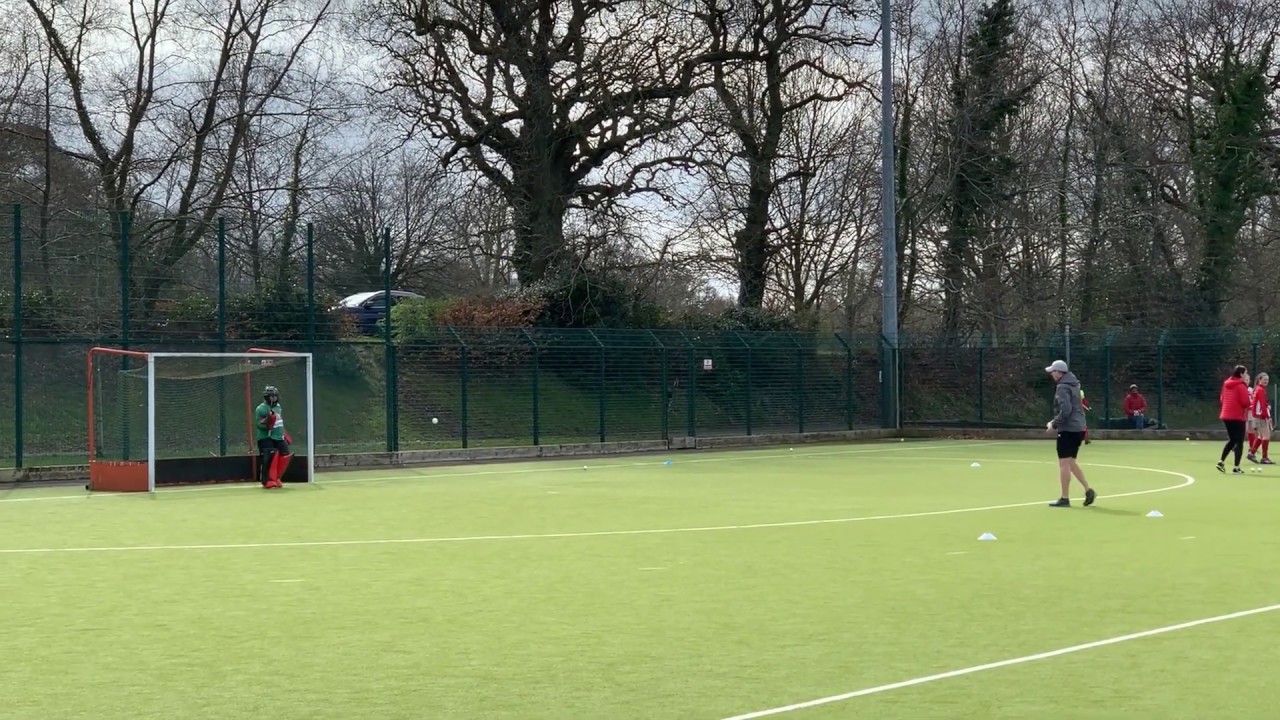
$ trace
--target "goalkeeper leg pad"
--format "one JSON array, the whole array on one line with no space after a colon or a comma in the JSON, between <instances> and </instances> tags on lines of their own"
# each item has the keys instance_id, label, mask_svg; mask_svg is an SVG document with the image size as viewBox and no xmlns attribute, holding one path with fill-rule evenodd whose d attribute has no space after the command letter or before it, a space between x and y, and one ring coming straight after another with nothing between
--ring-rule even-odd
<instances>
[{"instance_id":1,"label":"goalkeeper leg pad","mask_svg":"<svg viewBox=\"0 0 1280 720\"><path fill-rule=\"evenodd\" d=\"M292 454L287 454L277 453L274 458L274 461L270 471L270 479L275 487L281 487L284 474L287 467L292 458Z\"/></svg>"}]
</instances>

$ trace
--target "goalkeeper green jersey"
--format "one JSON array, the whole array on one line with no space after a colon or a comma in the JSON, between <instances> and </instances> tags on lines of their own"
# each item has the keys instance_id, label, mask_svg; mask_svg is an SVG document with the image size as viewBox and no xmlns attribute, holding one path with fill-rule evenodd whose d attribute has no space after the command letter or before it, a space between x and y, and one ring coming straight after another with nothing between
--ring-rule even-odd
<instances>
[{"instance_id":1,"label":"goalkeeper green jersey","mask_svg":"<svg viewBox=\"0 0 1280 720\"><path fill-rule=\"evenodd\" d=\"M256 414L256 436L258 440L266 439L283 440L285 429L282 408L279 403L269 406L264 402L257 407ZM268 429L263 426L267 417L271 412L275 412L276 418L274 426Z\"/></svg>"}]
</instances>

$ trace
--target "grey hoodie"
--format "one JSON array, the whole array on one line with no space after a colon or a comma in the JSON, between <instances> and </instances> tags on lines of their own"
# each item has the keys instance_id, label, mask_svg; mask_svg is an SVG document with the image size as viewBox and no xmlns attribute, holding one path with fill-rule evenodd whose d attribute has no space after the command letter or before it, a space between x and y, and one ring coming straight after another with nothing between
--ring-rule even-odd
<instances>
[{"instance_id":1,"label":"grey hoodie","mask_svg":"<svg viewBox=\"0 0 1280 720\"><path fill-rule=\"evenodd\" d=\"M1080 391L1080 383L1073 373L1068 372L1063 375L1056 385L1055 400L1057 411L1057 415L1053 421L1053 427L1060 432L1083 432L1086 428L1086 419Z\"/></svg>"}]
</instances>

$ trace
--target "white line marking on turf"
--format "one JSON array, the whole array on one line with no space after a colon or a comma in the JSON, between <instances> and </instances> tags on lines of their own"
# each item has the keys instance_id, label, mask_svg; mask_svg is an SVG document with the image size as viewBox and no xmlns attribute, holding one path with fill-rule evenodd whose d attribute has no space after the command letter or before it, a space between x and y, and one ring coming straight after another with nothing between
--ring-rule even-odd
<instances>
[{"instance_id":1,"label":"white line marking on turf","mask_svg":"<svg viewBox=\"0 0 1280 720\"><path fill-rule=\"evenodd\" d=\"M437 473L427 469L414 474L383 476L367 476L318 480L314 484L323 485L408 480L425 480L534 474L539 473L566 472L572 468L555 465L543 467L512 467L506 469ZM900 443L884 443L885 447L867 448L860 446L853 449L767 455L745 449L741 450L712 451L717 454L712 457L694 457L678 459L679 464L730 462L747 462L764 459L801 458L882 453L906 450ZM79 494L14 498L0 498L0 503L9 503L137 497L138 493L120 493L92 494L86 493ZM167 488L158 490L157 494L239 490L262 491L255 483L236 483L207 486ZM966 444L915 445L910 450L929 450L992 446L1008 444L1013 441L988 441ZM663 461L611 463L591 466L598 469L634 468L665 465ZM575 462L574 458L554 459L546 458L546 462ZM530 465L531 460L511 464ZM678 453L689 451L672 451Z\"/></svg>"},{"instance_id":2,"label":"white line marking on turf","mask_svg":"<svg viewBox=\"0 0 1280 720\"><path fill-rule=\"evenodd\" d=\"M1043 499L1029 502L896 514L747 524L666 528L547 533L382 539L207 544L172 545L21 548L0 549L0 555L110 552L243 549L421 544L522 540L559 539L644 535L678 534L813 526L940 516L1037 506L1044 506ZM1193 476L1169 470L1112 465L1094 466L1144 471L1181 477L1185 482L1161 488L1113 494L1099 497L1115 498L1139 496L1186 488L1196 483Z\"/></svg>"},{"instance_id":3,"label":"white line marking on turf","mask_svg":"<svg viewBox=\"0 0 1280 720\"><path fill-rule=\"evenodd\" d=\"M969 554L968 551L953 551L955 552L951 552L945 553L948 555L960 555Z\"/></svg>"},{"instance_id":4,"label":"white line marking on turf","mask_svg":"<svg viewBox=\"0 0 1280 720\"><path fill-rule=\"evenodd\" d=\"M835 703L847 700L996 669L1028 663L1192 628L1280 610L1280 603L1266 606L1167 626L1076 645L1046 652L979 665L864 689L774 708L733 716L722 720L753 720Z\"/></svg>"},{"instance_id":5,"label":"white line marking on turf","mask_svg":"<svg viewBox=\"0 0 1280 720\"><path fill-rule=\"evenodd\" d=\"M1187 536L1180 539L1185 540L1192 540L1196 539L1196 536Z\"/></svg>"}]
</instances>

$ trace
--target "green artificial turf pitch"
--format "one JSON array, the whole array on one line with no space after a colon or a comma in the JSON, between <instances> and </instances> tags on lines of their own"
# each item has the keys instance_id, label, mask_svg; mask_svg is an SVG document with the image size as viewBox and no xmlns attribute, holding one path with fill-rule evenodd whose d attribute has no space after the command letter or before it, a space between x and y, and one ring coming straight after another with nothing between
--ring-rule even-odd
<instances>
[{"instance_id":1,"label":"green artificial turf pitch","mask_svg":"<svg viewBox=\"0 0 1280 720\"><path fill-rule=\"evenodd\" d=\"M251 486L163 491L153 496L87 496L66 487L0 493L0 590L6 623L0 635L0 717L47 720L544 718L716 720L865 689L869 694L771 716L798 720L964 718L1273 718L1272 699L1280 688L1280 611L1261 613L893 689L881 686L1280 603L1279 471L1230 478L1212 470L1218 447L1211 443L1097 442L1083 449L1087 472L1102 496L1095 508L1049 509L1057 490L1052 441L1037 442L897 442L664 455L322 475L318 484L268 492Z\"/></svg>"}]
</instances>

